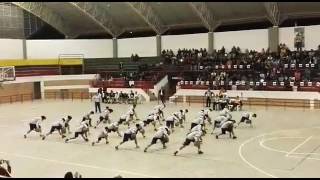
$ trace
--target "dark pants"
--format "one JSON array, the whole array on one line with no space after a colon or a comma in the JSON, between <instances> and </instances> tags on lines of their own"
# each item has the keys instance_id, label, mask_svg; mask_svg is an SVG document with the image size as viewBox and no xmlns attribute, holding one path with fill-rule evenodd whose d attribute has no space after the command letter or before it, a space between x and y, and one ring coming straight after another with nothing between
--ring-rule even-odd
<instances>
[{"instance_id":1,"label":"dark pants","mask_svg":"<svg viewBox=\"0 0 320 180\"><path fill-rule=\"evenodd\" d=\"M96 114L98 109L100 114L101 113L101 109L100 102L95 102L95 110Z\"/></svg>"},{"instance_id":2,"label":"dark pants","mask_svg":"<svg viewBox=\"0 0 320 180\"><path fill-rule=\"evenodd\" d=\"M163 105L165 105L165 99L164 95L160 95L160 99Z\"/></svg>"},{"instance_id":3,"label":"dark pants","mask_svg":"<svg viewBox=\"0 0 320 180\"><path fill-rule=\"evenodd\" d=\"M206 100L206 107L210 107L211 102L211 98L209 97L207 97Z\"/></svg>"}]
</instances>

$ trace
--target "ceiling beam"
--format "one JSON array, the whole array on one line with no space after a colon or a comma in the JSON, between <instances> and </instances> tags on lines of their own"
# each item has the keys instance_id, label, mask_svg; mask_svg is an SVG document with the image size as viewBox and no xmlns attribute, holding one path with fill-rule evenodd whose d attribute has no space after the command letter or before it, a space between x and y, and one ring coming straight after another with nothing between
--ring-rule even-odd
<instances>
[{"instance_id":1,"label":"ceiling beam","mask_svg":"<svg viewBox=\"0 0 320 180\"><path fill-rule=\"evenodd\" d=\"M63 34L64 34L66 38L74 38L78 36L78 34L73 31L63 19L60 15L53 11L44 4L44 2L13 2L11 3L33 14L52 26Z\"/></svg>"},{"instance_id":2,"label":"ceiling beam","mask_svg":"<svg viewBox=\"0 0 320 180\"><path fill-rule=\"evenodd\" d=\"M199 16L204 26L211 32L213 32L221 23L220 21L216 21L216 19L213 14L213 13L209 8L206 2L189 2L189 4L192 8L195 13Z\"/></svg>"},{"instance_id":3,"label":"ceiling beam","mask_svg":"<svg viewBox=\"0 0 320 180\"><path fill-rule=\"evenodd\" d=\"M284 16L281 16L279 6L277 2L264 2L264 6L266 10L267 14L267 17L274 26L278 26L288 17Z\"/></svg>"},{"instance_id":4,"label":"ceiling beam","mask_svg":"<svg viewBox=\"0 0 320 180\"><path fill-rule=\"evenodd\" d=\"M68 2L72 5L77 8L88 16L99 25L108 33L110 34L115 38L122 34L124 31L124 29L115 24L114 21L108 13L99 5L95 3L91 2Z\"/></svg>"},{"instance_id":5,"label":"ceiling beam","mask_svg":"<svg viewBox=\"0 0 320 180\"><path fill-rule=\"evenodd\" d=\"M166 28L163 22L162 22L160 18L154 11L150 5L144 2L127 2L127 3L136 13L140 15L149 26L159 35L163 34L165 32L169 29L167 26Z\"/></svg>"}]
</instances>

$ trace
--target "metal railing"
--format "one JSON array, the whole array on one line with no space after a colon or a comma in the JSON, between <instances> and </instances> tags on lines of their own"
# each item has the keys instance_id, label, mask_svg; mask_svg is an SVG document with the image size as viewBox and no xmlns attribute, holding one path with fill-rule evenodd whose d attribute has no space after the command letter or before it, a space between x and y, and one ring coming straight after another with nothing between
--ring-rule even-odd
<instances>
[{"instance_id":1,"label":"metal railing","mask_svg":"<svg viewBox=\"0 0 320 180\"><path fill-rule=\"evenodd\" d=\"M244 107L250 107L248 108L257 107L263 107L267 110L269 108L275 107L279 108L283 108L284 110L288 108L300 108L304 110L313 108L314 109L320 109L320 100L315 99L312 104L311 99L279 99L259 98L248 98L244 100L242 100L243 106ZM182 96L177 96L173 101L172 103L176 104L180 103L184 103L190 106L192 106L192 104L201 104L204 108L206 104L206 98L203 96L186 96L184 102L184 97ZM211 108L213 104L213 101L211 101Z\"/></svg>"}]
</instances>

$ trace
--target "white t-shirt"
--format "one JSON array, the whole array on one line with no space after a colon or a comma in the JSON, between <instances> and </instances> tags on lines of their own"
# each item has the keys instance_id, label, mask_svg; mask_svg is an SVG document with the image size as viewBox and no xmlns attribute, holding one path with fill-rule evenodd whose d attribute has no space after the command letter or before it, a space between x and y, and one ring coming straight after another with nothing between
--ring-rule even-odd
<instances>
[{"instance_id":1,"label":"white t-shirt","mask_svg":"<svg viewBox=\"0 0 320 180\"><path fill-rule=\"evenodd\" d=\"M248 118L248 119L252 120L253 117L252 117L254 113L250 112L244 112L242 115L242 117Z\"/></svg>"},{"instance_id":2,"label":"white t-shirt","mask_svg":"<svg viewBox=\"0 0 320 180\"><path fill-rule=\"evenodd\" d=\"M88 127L85 123L83 123L74 131L77 132L83 132L85 128L86 130Z\"/></svg>"},{"instance_id":3,"label":"white t-shirt","mask_svg":"<svg viewBox=\"0 0 320 180\"><path fill-rule=\"evenodd\" d=\"M167 121L177 121L179 119L175 116L173 115L168 117L164 120Z\"/></svg>"},{"instance_id":4,"label":"white t-shirt","mask_svg":"<svg viewBox=\"0 0 320 180\"><path fill-rule=\"evenodd\" d=\"M196 124L200 125L198 124L203 124L204 123L204 119L200 117L195 119L191 122Z\"/></svg>"},{"instance_id":5,"label":"white t-shirt","mask_svg":"<svg viewBox=\"0 0 320 180\"><path fill-rule=\"evenodd\" d=\"M196 125L196 126L192 128L190 132L199 131L203 130L202 129L202 128L201 124L200 124Z\"/></svg>"},{"instance_id":6,"label":"white t-shirt","mask_svg":"<svg viewBox=\"0 0 320 180\"><path fill-rule=\"evenodd\" d=\"M193 132L192 132L187 135L187 139L191 139L189 140L195 139L197 141L201 138L202 132L200 131L195 131Z\"/></svg>"},{"instance_id":7,"label":"white t-shirt","mask_svg":"<svg viewBox=\"0 0 320 180\"><path fill-rule=\"evenodd\" d=\"M108 136L108 133L106 129L104 127L103 130L99 133L98 137L104 137Z\"/></svg>"},{"instance_id":8,"label":"white t-shirt","mask_svg":"<svg viewBox=\"0 0 320 180\"><path fill-rule=\"evenodd\" d=\"M115 129L119 127L119 126L118 122L114 122L112 123L107 125L108 129Z\"/></svg>"},{"instance_id":9,"label":"white t-shirt","mask_svg":"<svg viewBox=\"0 0 320 180\"><path fill-rule=\"evenodd\" d=\"M164 109L164 105L158 105L154 107L154 110L159 110L157 111Z\"/></svg>"},{"instance_id":10,"label":"white t-shirt","mask_svg":"<svg viewBox=\"0 0 320 180\"><path fill-rule=\"evenodd\" d=\"M92 97L92 100L95 102L101 102L102 98L100 93L95 95Z\"/></svg>"},{"instance_id":11,"label":"white t-shirt","mask_svg":"<svg viewBox=\"0 0 320 180\"><path fill-rule=\"evenodd\" d=\"M58 121L57 121L53 123L52 122L52 126L63 126L64 124L65 123L61 120L60 120Z\"/></svg>"},{"instance_id":12,"label":"white t-shirt","mask_svg":"<svg viewBox=\"0 0 320 180\"><path fill-rule=\"evenodd\" d=\"M30 123L30 124L34 124L38 127L41 125L42 119L38 117L34 118Z\"/></svg>"},{"instance_id":13,"label":"white t-shirt","mask_svg":"<svg viewBox=\"0 0 320 180\"><path fill-rule=\"evenodd\" d=\"M219 116L215 118L215 121L220 122L226 121L228 119L224 116Z\"/></svg>"},{"instance_id":14,"label":"white t-shirt","mask_svg":"<svg viewBox=\"0 0 320 180\"><path fill-rule=\"evenodd\" d=\"M158 130L154 135L155 138L161 138L165 135L166 136L168 136L167 132L165 128L159 128Z\"/></svg>"},{"instance_id":15,"label":"white t-shirt","mask_svg":"<svg viewBox=\"0 0 320 180\"><path fill-rule=\"evenodd\" d=\"M224 121L222 122L221 123L221 128L226 128L232 124L234 123L230 121Z\"/></svg>"},{"instance_id":16,"label":"white t-shirt","mask_svg":"<svg viewBox=\"0 0 320 180\"><path fill-rule=\"evenodd\" d=\"M139 131L138 130L136 127L132 127L128 129L123 133L128 134L135 134Z\"/></svg>"}]
</instances>

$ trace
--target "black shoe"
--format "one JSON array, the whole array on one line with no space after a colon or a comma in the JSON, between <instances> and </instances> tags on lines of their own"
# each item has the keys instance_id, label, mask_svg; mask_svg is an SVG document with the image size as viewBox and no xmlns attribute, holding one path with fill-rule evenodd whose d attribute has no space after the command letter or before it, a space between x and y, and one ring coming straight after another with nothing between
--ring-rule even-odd
<instances>
[{"instance_id":1,"label":"black shoe","mask_svg":"<svg viewBox=\"0 0 320 180\"><path fill-rule=\"evenodd\" d=\"M216 135L216 139L218 139L218 135Z\"/></svg>"},{"instance_id":2,"label":"black shoe","mask_svg":"<svg viewBox=\"0 0 320 180\"><path fill-rule=\"evenodd\" d=\"M235 136L233 136L233 139L237 139L237 137Z\"/></svg>"},{"instance_id":3,"label":"black shoe","mask_svg":"<svg viewBox=\"0 0 320 180\"><path fill-rule=\"evenodd\" d=\"M115 146L115 149L118 150L119 149L118 146Z\"/></svg>"},{"instance_id":4,"label":"black shoe","mask_svg":"<svg viewBox=\"0 0 320 180\"><path fill-rule=\"evenodd\" d=\"M43 135L42 140L45 140L46 137L44 136Z\"/></svg>"},{"instance_id":5,"label":"black shoe","mask_svg":"<svg viewBox=\"0 0 320 180\"><path fill-rule=\"evenodd\" d=\"M198 154L203 154L203 152L202 151L198 151Z\"/></svg>"},{"instance_id":6,"label":"black shoe","mask_svg":"<svg viewBox=\"0 0 320 180\"><path fill-rule=\"evenodd\" d=\"M25 134L24 136L25 140L27 137Z\"/></svg>"},{"instance_id":7,"label":"black shoe","mask_svg":"<svg viewBox=\"0 0 320 180\"><path fill-rule=\"evenodd\" d=\"M144 152L147 152L147 149L145 147Z\"/></svg>"},{"instance_id":8,"label":"black shoe","mask_svg":"<svg viewBox=\"0 0 320 180\"><path fill-rule=\"evenodd\" d=\"M178 152L179 151L175 151L174 154L174 156L176 156Z\"/></svg>"},{"instance_id":9,"label":"black shoe","mask_svg":"<svg viewBox=\"0 0 320 180\"><path fill-rule=\"evenodd\" d=\"M68 139L66 139L65 142L66 143L70 140Z\"/></svg>"}]
</instances>

